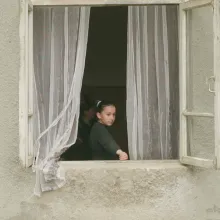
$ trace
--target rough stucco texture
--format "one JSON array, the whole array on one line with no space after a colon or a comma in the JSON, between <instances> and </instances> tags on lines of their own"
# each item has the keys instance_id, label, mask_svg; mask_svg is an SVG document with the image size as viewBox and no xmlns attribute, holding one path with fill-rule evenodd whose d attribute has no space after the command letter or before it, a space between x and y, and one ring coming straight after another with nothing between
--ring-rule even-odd
<instances>
[{"instance_id":1,"label":"rough stucco texture","mask_svg":"<svg viewBox=\"0 0 220 220\"><path fill-rule=\"evenodd\" d=\"M81 168L74 170L70 169L67 173L67 184L65 188L51 193L47 193L40 199L33 197L34 177L30 170L24 170L20 167L18 157L18 90L19 80L18 76L19 72L19 0L1 0L0 7L0 118L0 156L0 220L56 220L60 219L65 220L72 219L83 220L94 219L99 220L103 219L126 220L197 220L220 219L220 172L207 170L192 170L178 165L172 168L162 169L148 168L127 168L119 169L113 168L87 169Z\"/></svg>"}]
</instances>

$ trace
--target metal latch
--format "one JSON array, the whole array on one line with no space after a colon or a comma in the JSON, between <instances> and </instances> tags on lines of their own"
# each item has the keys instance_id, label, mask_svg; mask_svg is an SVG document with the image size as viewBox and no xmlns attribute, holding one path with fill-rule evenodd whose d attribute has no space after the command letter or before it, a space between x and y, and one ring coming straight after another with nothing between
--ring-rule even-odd
<instances>
[{"instance_id":1,"label":"metal latch","mask_svg":"<svg viewBox=\"0 0 220 220\"><path fill-rule=\"evenodd\" d=\"M213 84L215 83L215 76L210 76L212 77L209 77L207 81L209 88L209 92L211 93L215 93L215 91L216 90L212 89L211 84ZM211 83L211 82L212 82L213 83Z\"/></svg>"}]
</instances>

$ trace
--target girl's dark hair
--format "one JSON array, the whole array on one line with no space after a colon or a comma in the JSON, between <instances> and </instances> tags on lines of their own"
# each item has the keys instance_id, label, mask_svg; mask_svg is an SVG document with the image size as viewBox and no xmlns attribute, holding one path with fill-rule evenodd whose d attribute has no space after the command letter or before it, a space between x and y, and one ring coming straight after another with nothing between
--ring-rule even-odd
<instances>
[{"instance_id":1,"label":"girl's dark hair","mask_svg":"<svg viewBox=\"0 0 220 220\"><path fill-rule=\"evenodd\" d=\"M84 94L81 94L81 98L80 111L80 115L84 115L84 112L90 110L90 109L94 109L96 108L96 104L95 102L90 100L88 96Z\"/></svg>"},{"instance_id":2,"label":"girl's dark hair","mask_svg":"<svg viewBox=\"0 0 220 220\"><path fill-rule=\"evenodd\" d=\"M115 104L112 104L114 103L107 101L103 101L99 100L97 101L96 102L96 112L97 112L101 113L104 109L105 107L110 106L114 106L115 108Z\"/></svg>"},{"instance_id":3,"label":"girl's dark hair","mask_svg":"<svg viewBox=\"0 0 220 220\"><path fill-rule=\"evenodd\" d=\"M90 110L90 109L94 109L95 111L96 107L94 103L82 103L80 106L80 115L84 115L84 112Z\"/></svg>"}]
</instances>

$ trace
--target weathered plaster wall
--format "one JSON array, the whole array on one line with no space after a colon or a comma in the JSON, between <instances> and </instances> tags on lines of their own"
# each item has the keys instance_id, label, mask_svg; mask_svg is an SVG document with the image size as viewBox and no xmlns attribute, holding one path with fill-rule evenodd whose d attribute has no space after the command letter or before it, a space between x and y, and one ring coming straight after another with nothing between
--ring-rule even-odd
<instances>
[{"instance_id":1,"label":"weathered plaster wall","mask_svg":"<svg viewBox=\"0 0 220 220\"><path fill-rule=\"evenodd\" d=\"M87 168L80 166L74 170L69 169L67 173L67 186L59 191L47 193L40 199L31 196L33 195L34 177L30 170L25 170L20 167L18 157L18 86L19 80L18 76L19 70L19 0L1 0L0 7L0 126L0 156L0 220L56 220L60 219L65 220L73 219L80 220L98 219L131 220L162 220L195 220L220 219L220 189L219 185L220 181L220 172L207 170L192 170L176 164L161 165L161 168L152 163L151 166L145 164L127 165L112 165L108 168L101 167L97 168L91 165Z\"/></svg>"}]
</instances>

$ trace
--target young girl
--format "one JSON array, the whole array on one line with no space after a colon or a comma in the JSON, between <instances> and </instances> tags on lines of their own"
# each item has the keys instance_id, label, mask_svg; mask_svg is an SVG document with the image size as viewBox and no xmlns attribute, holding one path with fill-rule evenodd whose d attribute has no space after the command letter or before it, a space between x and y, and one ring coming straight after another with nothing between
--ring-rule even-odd
<instances>
[{"instance_id":1,"label":"young girl","mask_svg":"<svg viewBox=\"0 0 220 220\"><path fill-rule=\"evenodd\" d=\"M117 160L118 158L121 160L126 160L129 158L128 157L127 153L123 152L116 143L112 136L107 129L107 127L112 126L115 120L116 109L115 105L109 102L101 101L100 100L97 104L97 111L96 115L98 120L93 126L91 130L90 137L90 146L92 150L92 154L93 160Z\"/></svg>"}]
</instances>

